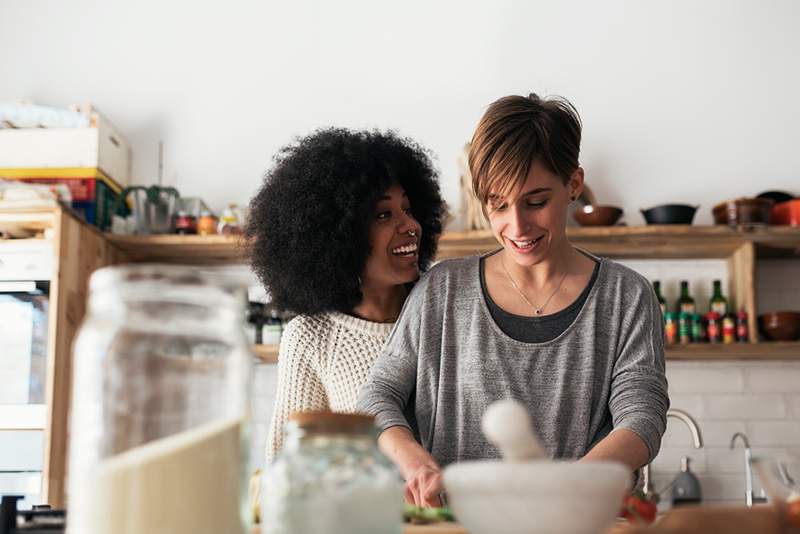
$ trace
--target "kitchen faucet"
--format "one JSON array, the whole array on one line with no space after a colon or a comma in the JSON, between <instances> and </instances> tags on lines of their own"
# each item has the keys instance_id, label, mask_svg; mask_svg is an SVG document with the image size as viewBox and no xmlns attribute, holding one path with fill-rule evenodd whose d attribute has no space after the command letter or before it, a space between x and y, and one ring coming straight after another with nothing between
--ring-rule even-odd
<instances>
[{"instance_id":1,"label":"kitchen faucet","mask_svg":"<svg viewBox=\"0 0 800 534\"><path fill-rule=\"evenodd\" d=\"M685 411L671 408L667 410L666 417L673 417L682 421L689 429L692 437L694 448L699 449L703 446L701 433L695 420ZM642 489L645 494L650 494L652 482L650 472L650 464L646 464L642 469L643 484Z\"/></svg>"},{"instance_id":2,"label":"kitchen faucet","mask_svg":"<svg viewBox=\"0 0 800 534\"><path fill-rule=\"evenodd\" d=\"M752 456L749 441L746 435L740 432L737 432L733 434L730 445L730 449L734 449L737 438L741 438L744 446L745 458L745 480L746 484L745 497L747 507L752 507L754 503L763 503L767 501L763 488L760 496L754 497L753 492L752 460Z\"/></svg>"}]
</instances>

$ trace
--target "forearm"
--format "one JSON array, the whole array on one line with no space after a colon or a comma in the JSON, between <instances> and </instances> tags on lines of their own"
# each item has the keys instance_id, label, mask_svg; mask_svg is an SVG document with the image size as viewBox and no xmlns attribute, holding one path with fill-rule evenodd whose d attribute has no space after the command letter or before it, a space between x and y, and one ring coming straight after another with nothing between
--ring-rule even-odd
<instances>
[{"instance_id":1,"label":"forearm","mask_svg":"<svg viewBox=\"0 0 800 534\"><path fill-rule=\"evenodd\" d=\"M378 439L378 444L381 450L398 468L404 480L409 480L421 467L428 467L436 470L440 469L433 456L417 442L408 428L401 426L394 426L381 433Z\"/></svg>"},{"instance_id":2,"label":"forearm","mask_svg":"<svg viewBox=\"0 0 800 534\"><path fill-rule=\"evenodd\" d=\"M633 471L637 470L648 462L649 450L645 442L634 432L625 428L619 428L611 433L595 445L582 459L586 461L617 461L627 466Z\"/></svg>"}]
</instances>

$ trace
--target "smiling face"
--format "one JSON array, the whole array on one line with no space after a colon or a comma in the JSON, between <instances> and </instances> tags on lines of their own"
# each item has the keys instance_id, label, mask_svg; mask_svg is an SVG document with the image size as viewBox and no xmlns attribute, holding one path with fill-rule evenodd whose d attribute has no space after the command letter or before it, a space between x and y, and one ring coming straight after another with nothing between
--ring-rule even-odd
<instances>
[{"instance_id":1,"label":"smiling face","mask_svg":"<svg viewBox=\"0 0 800 534\"><path fill-rule=\"evenodd\" d=\"M396 184L388 188L381 199L377 202L373 211L373 217L369 227L370 252L362 276L362 286L368 286L377 288L394 286L406 284L417 279L419 275L418 256L418 249L421 232L421 227L412 214L409 200L401 186Z\"/></svg>"},{"instance_id":2,"label":"smiling face","mask_svg":"<svg viewBox=\"0 0 800 534\"><path fill-rule=\"evenodd\" d=\"M523 266L530 266L539 263L561 248L566 241L566 228L567 208L572 198L579 196L583 186L583 170L579 167L565 184L559 176L549 171L539 162L535 161L530 167L526 180L519 188L504 196L490 193L486 209L494 236L501 243L508 258Z\"/></svg>"}]
</instances>

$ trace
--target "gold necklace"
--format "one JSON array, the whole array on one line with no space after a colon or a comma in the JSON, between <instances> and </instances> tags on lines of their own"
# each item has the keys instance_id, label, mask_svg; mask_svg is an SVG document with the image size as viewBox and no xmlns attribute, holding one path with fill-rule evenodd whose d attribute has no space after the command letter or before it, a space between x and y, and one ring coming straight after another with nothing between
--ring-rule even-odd
<instances>
[{"instance_id":1,"label":"gold necklace","mask_svg":"<svg viewBox=\"0 0 800 534\"><path fill-rule=\"evenodd\" d=\"M556 287L541 307L534 306L521 290L510 275L505 266L503 257L501 255L501 264L505 274L512 286L520 296L533 310L536 316L540 316L562 284L565 277L566 277L567 271L562 275Z\"/></svg>"}]
</instances>

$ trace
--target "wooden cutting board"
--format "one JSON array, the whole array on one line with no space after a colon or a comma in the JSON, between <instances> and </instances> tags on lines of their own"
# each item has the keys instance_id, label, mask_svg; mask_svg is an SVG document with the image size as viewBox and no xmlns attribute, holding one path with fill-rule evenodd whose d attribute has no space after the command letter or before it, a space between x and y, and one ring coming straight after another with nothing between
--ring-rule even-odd
<instances>
[{"instance_id":1,"label":"wooden cutting board","mask_svg":"<svg viewBox=\"0 0 800 534\"><path fill-rule=\"evenodd\" d=\"M403 527L402 534L469 534L468 531L458 524L450 522L442 523L424 525L406 525ZM260 534L260 529L257 527L253 527L250 534Z\"/></svg>"},{"instance_id":2,"label":"wooden cutting board","mask_svg":"<svg viewBox=\"0 0 800 534\"><path fill-rule=\"evenodd\" d=\"M457 523L449 522L444 523L439 523L423 525L406 525L403 529L403 534L469 534L467 530Z\"/></svg>"}]
</instances>

